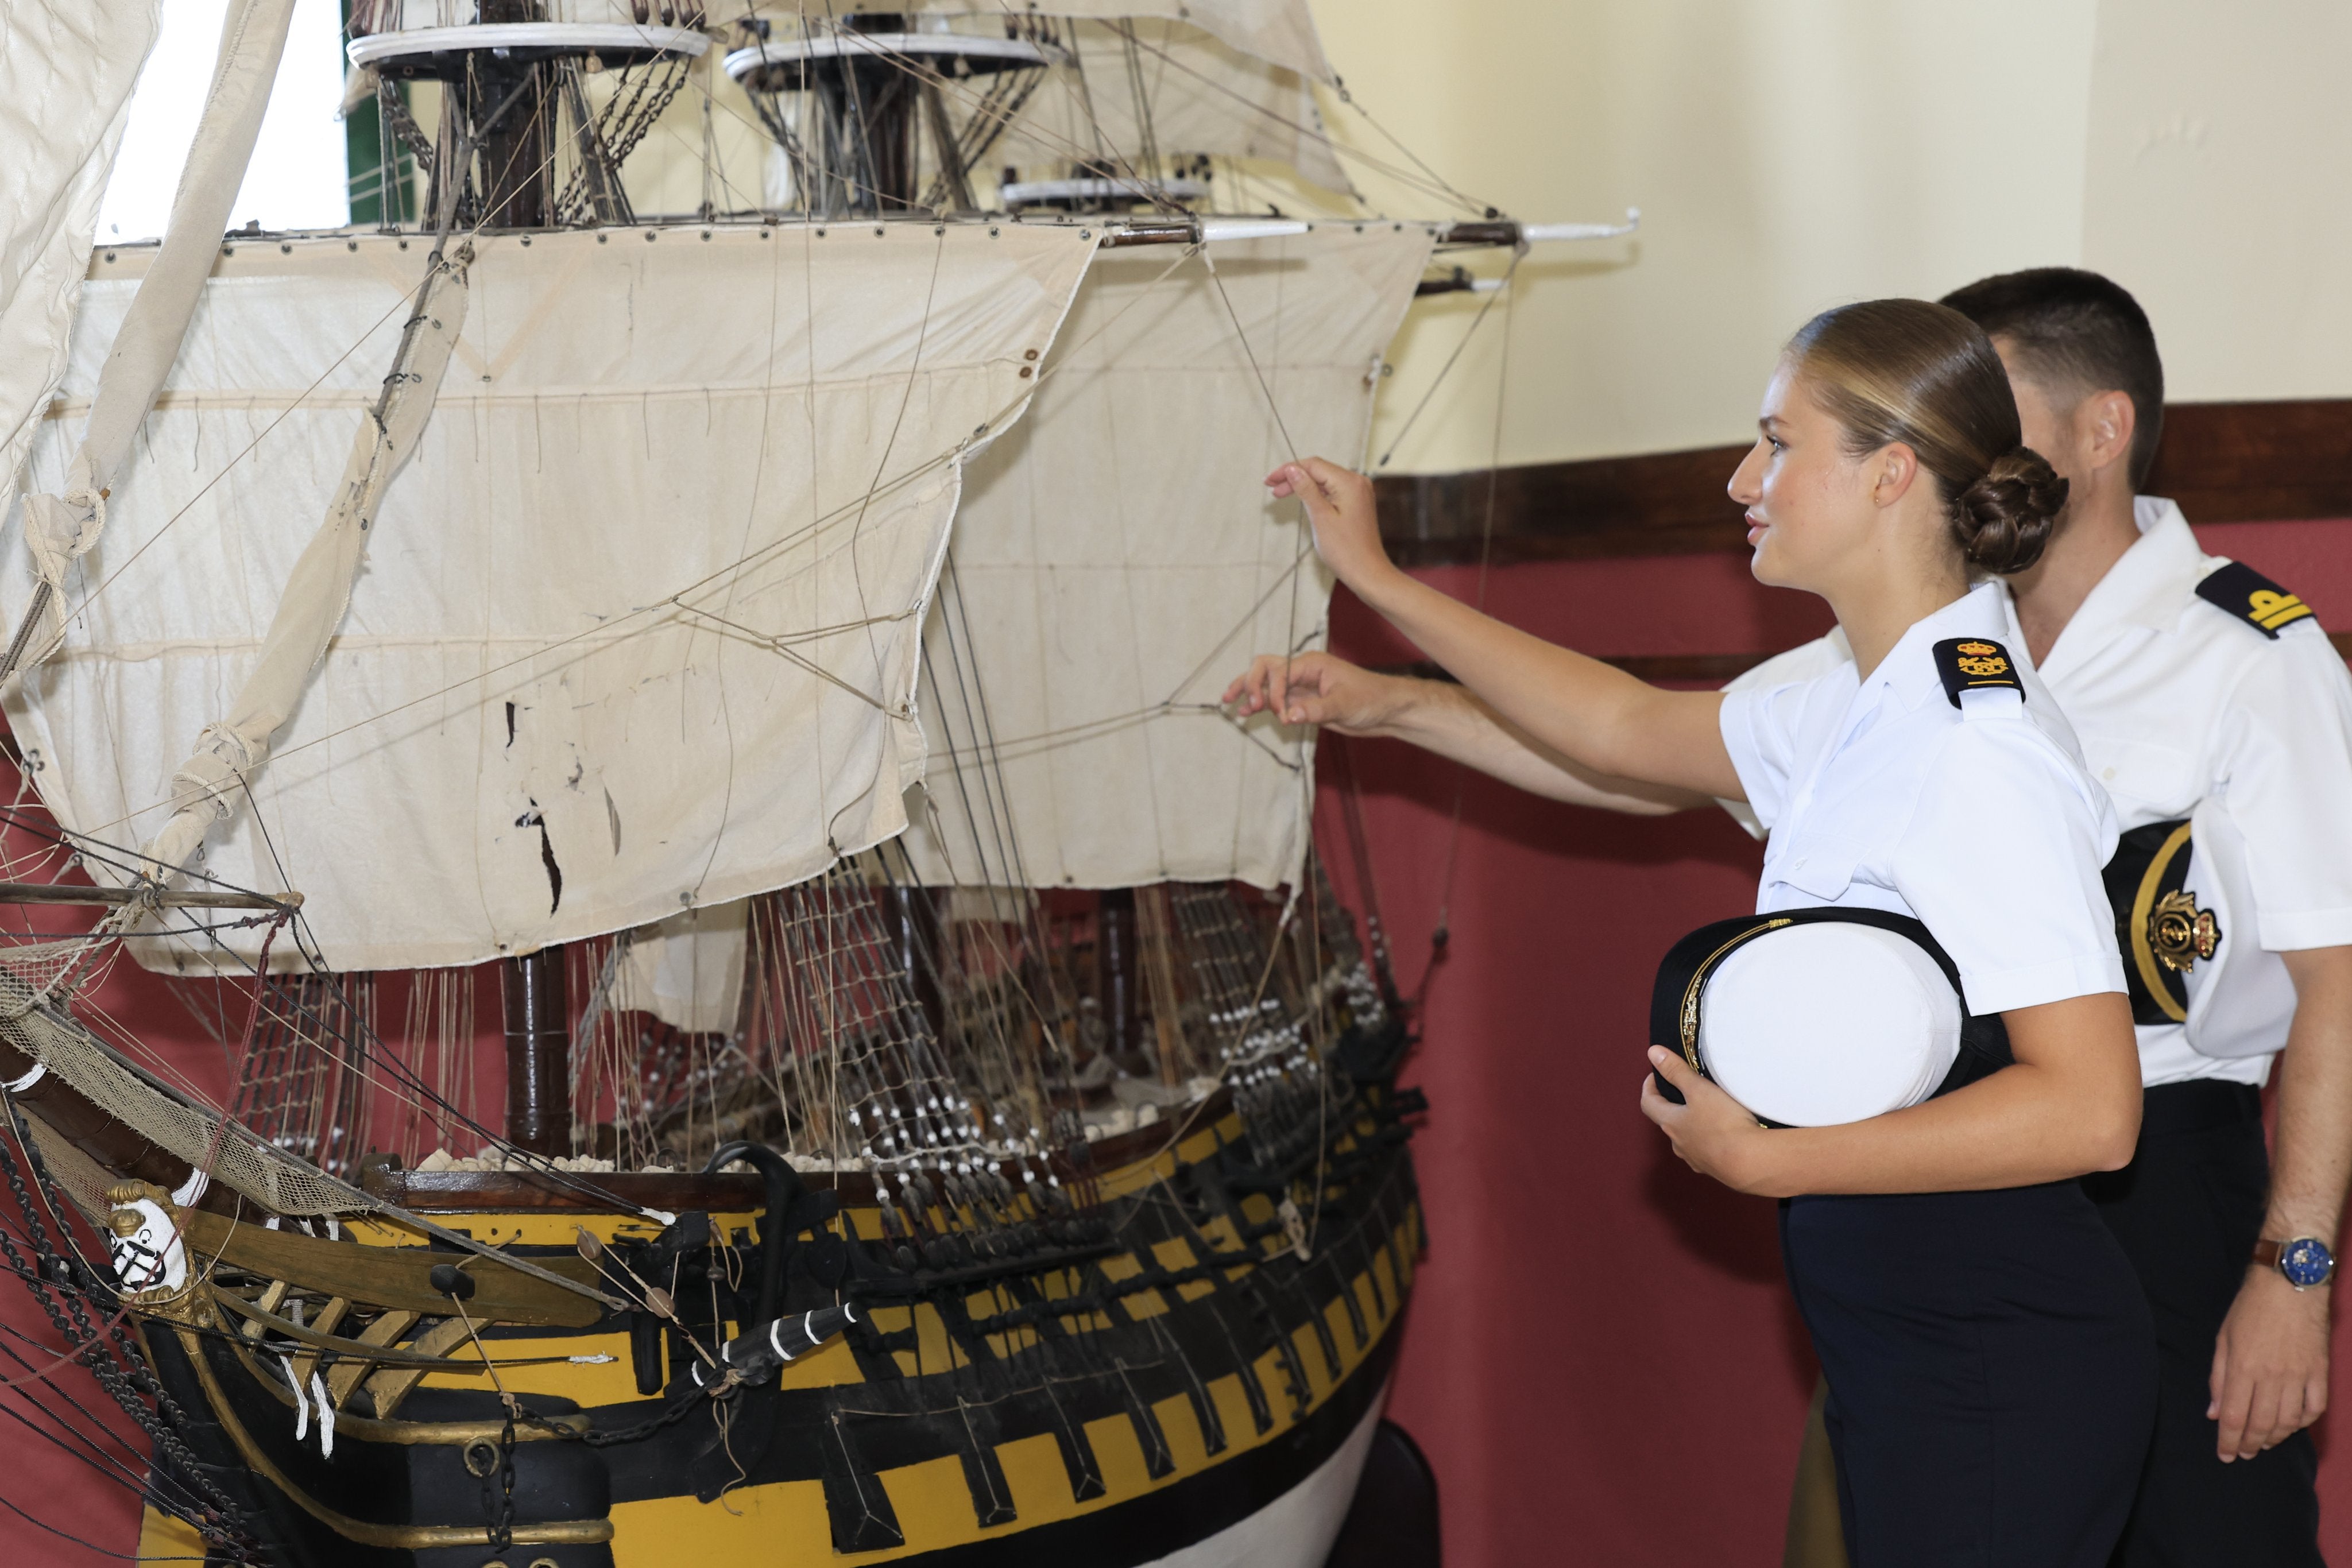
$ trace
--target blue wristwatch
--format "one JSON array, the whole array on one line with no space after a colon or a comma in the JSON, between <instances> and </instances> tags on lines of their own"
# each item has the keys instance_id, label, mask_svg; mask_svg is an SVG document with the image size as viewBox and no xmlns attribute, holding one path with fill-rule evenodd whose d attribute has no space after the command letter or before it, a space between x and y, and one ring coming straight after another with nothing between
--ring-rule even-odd
<instances>
[{"instance_id":1,"label":"blue wristwatch","mask_svg":"<svg viewBox=\"0 0 2352 1568\"><path fill-rule=\"evenodd\" d=\"M2257 1242L2252 1258L2257 1266L2274 1267L2298 1291L2329 1283L2336 1263L2327 1245L2316 1238L2305 1237L2279 1241L2266 1239Z\"/></svg>"}]
</instances>

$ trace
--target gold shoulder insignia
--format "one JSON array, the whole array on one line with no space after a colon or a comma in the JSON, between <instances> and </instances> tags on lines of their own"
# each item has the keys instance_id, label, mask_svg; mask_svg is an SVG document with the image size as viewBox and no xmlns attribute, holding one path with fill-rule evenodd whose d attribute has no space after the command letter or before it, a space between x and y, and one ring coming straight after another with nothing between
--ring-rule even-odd
<instances>
[{"instance_id":1,"label":"gold shoulder insignia","mask_svg":"<svg viewBox=\"0 0 2352 1568\"><path fill-rule=\"evenodd\" d=\"M1960 707L1960 693L1969 690L2001 689L2015 691L2022 699L2023 688L2010 655L2000 643L1981 638L1946 639L1934 645L1933 653L1939 675L1953 707Z\"/></svg>"},{"instance_id":2,"label":"gold shoulder insignia","mask_svg":"<svg viewBox=\"0 0 2352 1568\"><path fill-rule=\"evenodd\" d=\"M2242 562L2230 562L2211 572L2196 585L2196 594L2274 640L2284 626L2311 616L2313 612L2298 597Z\"/></svg>"}]
</instances>

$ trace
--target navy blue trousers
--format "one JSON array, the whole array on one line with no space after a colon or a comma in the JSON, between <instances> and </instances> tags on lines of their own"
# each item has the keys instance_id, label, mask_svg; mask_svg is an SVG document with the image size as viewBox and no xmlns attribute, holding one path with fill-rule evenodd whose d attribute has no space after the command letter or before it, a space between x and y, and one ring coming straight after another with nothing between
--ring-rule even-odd
<instances>
[{"instance_id":1,"label":"navy blue trousers","mask_svg":"<svg viewBox=\"0 0 2352 1568\"><path fill-rule=\"evenodd\" d=\"M2309 1432L2300 1432L2252 1459L2223 1464L2216 1458L2217 1423L2206 1416L2211 1361L2219 1330L2248 1272L2248 1262L2264 1220L2269 1176L2259 1092L2250 1086L2205 1081L2149 1089L2135 1161L2122 1171L2086 1177L2082 1185L2137 1270L2154 1313L2159 1357L2159 1401L2156 1434L2132 1516L2115 1560L2116 1568L2324 1568L2317 1540L2316 1455Z\"/></svg>"},{"instance_id":2,"label":"navy blue trousers","mask_svg":"<svg viewBox=\"0 0 2352 1568\"><path fill-rule=\"evenodd\" d=\"M1842 1519L1853 1568L2104 1568L2127 1519L2157 1414L2157 1354L2150 1312L2129 1261L2078 1185L2072 1182L1979 1193L1794 1197L1780 1207L1783 1261L1829 1385L1825 1421L1837 1462Z\"/></svg>"}]
</instances>

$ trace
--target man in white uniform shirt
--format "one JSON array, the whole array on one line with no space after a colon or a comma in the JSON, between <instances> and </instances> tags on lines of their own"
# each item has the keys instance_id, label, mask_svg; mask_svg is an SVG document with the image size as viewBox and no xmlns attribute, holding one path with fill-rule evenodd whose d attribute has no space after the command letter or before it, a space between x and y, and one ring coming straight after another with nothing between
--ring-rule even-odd
<instances>
[{"instance_id":1,"label":"man in white uniform shirt","mask_svg":"<svg viewBox=\"0 0 2352 1568\"><path fill-rule=\"evenodd\" d=\"M2158 1430L2136 1511L2115 1562L2128 1568L2318 1564L2315 1455L2305 1429L2326 1408L2328 1381L2329 1281L2352 1156L2352 681L2315 620L2286 589L2203 553L2177 506L2134 494L2153 462L2162 419L2161 366L2146 317L2126 290L2095 274L2054 267L1986 279L1946 299L1986 329L2011 371L2027 444L2071 482L2070 499L2041 562L2007 580L2015 652L2025 653L2071 722L2127 834L2141 829L2139 863L2109 868L2134 994L2147 1101L2140 1150L2131 1167L2087 1184L2139 1273L2158 1322L2162 1384ZM1322 654L1294 661L1285 715L1355 734L1407 739L1549 798L1622 810L1658 813L1700 802L1585 773L1517 734L1457 686L1375 675ZM2213 896L2181 890L2189 843L2235 862L2240 903L2217 925ZM1835 632L1750 671L1738 686L1804 678L1849 655ZM1802 1471L1790 1542L1827 1537L1835 1561L1834 1493L1807 1492ZM2275 1157L2264 1146L2259 1094L2280 1051ZM2170 894L2176 941L2150 940L2153 894ZM2140 889L2140 962L2131 958L2135 890ZM2215 956L2234 937L2230 985ZM2192 1010L2190 980L2213 995ZM1824 1472L1825 1442L1805 1469Z\"/></svg>"}]
</instances>

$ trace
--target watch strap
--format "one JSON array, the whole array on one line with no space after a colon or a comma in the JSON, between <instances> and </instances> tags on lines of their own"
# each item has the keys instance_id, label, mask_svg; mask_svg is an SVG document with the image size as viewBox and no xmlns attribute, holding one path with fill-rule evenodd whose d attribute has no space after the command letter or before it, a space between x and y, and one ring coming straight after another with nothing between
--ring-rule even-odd
<instances>
[{"instance_id":1,"label":"watch strap","mask_svg":"<svg viewBox=\"0 0 2352 1568\"><path fill-rule=\"evenodd\" d=\"M2282 1239L2260 1239L2252 1249L2252 1262L2258 1267L2275 1270L2299 1291L2331 1282L2336 1271L2336 1262L2332 1250L2315 1238L2297 1237ZM2288 1270L2286 1260L2289 1250L2306 1241L2318 1248L2327 1261L2320 1278L2315 1281L2298 1280Z\"/></svg>"}]
</instances>

